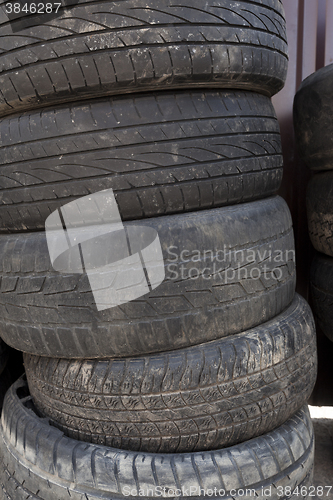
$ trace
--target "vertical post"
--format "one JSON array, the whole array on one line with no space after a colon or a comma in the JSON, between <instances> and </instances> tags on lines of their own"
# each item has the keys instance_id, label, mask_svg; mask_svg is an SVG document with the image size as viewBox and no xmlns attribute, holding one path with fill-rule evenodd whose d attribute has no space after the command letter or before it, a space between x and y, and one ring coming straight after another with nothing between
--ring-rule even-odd
<instances>
[{"instance_id":1,"label":"vertical post","mask_svg":"<svg viewBox=\"0 0 333 500\"><path fill-rule=\"evenodd\" d=\"M326 26L325 49L325 53L324 62L325 66L333 63L333 28L332 30L333 22L333 4L332 0L327 0L326 5Z\"/></svg>"},{"instance_id":2,"label":"vertical post","mask_svg":"<svg viewBox=\"0 0 333 500\"><path fill-rule=\"evenodd\" d=\"M303 80L312 73L316 71L316 55L317 37L318 15L318 0L304 0L304 12L303 35L302 60L301 80ZM332 8L333 7L332 2L329 2ZM333 19L333 9L332 11L332 21Z\"/></svg>"}]
</instances>

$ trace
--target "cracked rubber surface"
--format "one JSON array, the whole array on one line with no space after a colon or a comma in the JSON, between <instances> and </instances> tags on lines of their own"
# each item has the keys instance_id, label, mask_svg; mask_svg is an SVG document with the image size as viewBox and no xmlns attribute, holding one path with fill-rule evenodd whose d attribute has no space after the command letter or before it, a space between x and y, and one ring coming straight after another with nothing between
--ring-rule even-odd
<instances>
[{"instance_id":1,"label":"cracked rubber surface","mask_svg":"<svg viewBox=\"0 0 333 500\"><path fill-rule=\"evenodd\" d=\"M282 88L286 77L288 60L284 12L280 0L237 1L233 0L224 0L217 5L213 0L207 0L204 9L200 0L180 0L175 4L169 0L160 0L157 7L155 0L116 0L93 1L79 0L78 4L66 10L60 9L58 17L39 24L36 16L30 16L32 26L18 30L18 21L11 22L0 8L0 32L1 40L0 65L0 116L18 111L110 94L122 94L130 92L196 87L243 88L271 96Z\"/></svg>"},{"instance_id":2,"label":"cracked rubber surface","mask_svg":"<svg viewBox=\"0 0 333 500\"><path fill-rule=\"evenodd\" d=\"M159 236L164 260L165 278L161 285L139 299L98 312L86 274L58 273L52 269L44 232L0 235L0 336L10 345L21 351L45 356L71 358L120 357L179 349L240 332L269 320L284 310L293 300L295 289L294 241L290 211L280 196L263 200L204 211L153 218L140 221L140 226L155 228ZM103 239L98 242L103 250L101 254L107 265L112 246ZM134 223L126 222L124 227L132 227Z\"/></svg>"},{"instance_id":3,"label":"cracked rubber surface","mask_svg":"<svg viewBox=\"0 0 333 500\"><path fill-rule=\"evenodd\" d=\"M320 252L333 257L333 176L333 172L319 173L312 177L308 185L307 192L307 212L309 232L311 241L316 250Z\"/></svg>"},{"instance_id":4,"label":"cracked rubber surface","mask_svg":"<svg viewBox=\"0 0 333 500\"><path fill-rule=\"evenodd\" d=\"M108 188L113 188L122 220L131 220L245 202L275 194L281 184L283 163L279 128L274 109L269 98L249 92L238 91L206 92L182 92L98 100L29 113L16 117L5 118L0 121L1 146L0 173L0 232L44 229L46 219L51 212L76 198Z\"/></svg>"},{"instance_id":5,"label":"cracked rubber surface","mask_svg":"<svg viewBox=\"0 0 333 500\"><path fill-rule=\"evenodd\" d=\"M311 267L310 279L313 307L314 313L321 329L329 339L333 341L333 258L318 253L314 258Z\"/></svg>"},{"instance_id":6,"label":"cracked rubber surface","mask_svg":"<svg viewBox=\"0 0 333 500\"><path fill-rule=\"evenodd\" d=\"M298 485L307 485L311 483L314 447L313 428L306 405L284 424L272 432L238 445L222 450L197 453L173 454L156 454L129 452L103 446L88 444L65 437L62 432L38 417L34 411L26 383L21 378L7 393L2 418L2 430L0 438L1 461L0 482L5 499L22 500L27 498L53 500L70 498L74 500L125 499L127 489L154 491L153 498L158 496L155 491L156 486L165 487L169 490L184 487L225 489L225 499L242 498L240 494L230 495L230 489L254 488L257 498L277 500L286 496L278 496L279 488L289 486L293 489ZM262 494L262 486L271 488L271 494L268 498Z\"/></svg>"},{"instance_id":7,"label":"cracked rubber surface","mask_svg":"<svg viewBox=\"0 0 333 500\"><path fill-rule=\"evenodd\" d=\"M315 170L333 170L333 153L332 117L333 109L332 89L333 81L333 63L317 71L305 79L301 84L294 98L294 121L295 137L300 155L309 168Z\"/></svg>"},{"instance_id":8,"label":"cracked rubber surface","mask_svg":"<svg viewBox=\"0 0 333 500\"><path fill-rule=\"evenodd\" d=\"M160 453L174 453L217 449L239 443L268 432L282 424L306 403L314 387L317 367L316 334L311 310L305 300L297 295L290 307L271 321L243 333L190 348L148 356L118 360L75 361L25 355L24 360L29 389L38 411L68 436L83 441L136 451Z\"/></svg>"}]
</instances>

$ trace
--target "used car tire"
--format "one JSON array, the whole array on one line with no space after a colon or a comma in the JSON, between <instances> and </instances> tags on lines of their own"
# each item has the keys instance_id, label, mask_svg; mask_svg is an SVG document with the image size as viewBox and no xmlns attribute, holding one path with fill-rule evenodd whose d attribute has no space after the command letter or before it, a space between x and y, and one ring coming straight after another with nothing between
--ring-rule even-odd
<instances>
[{"instance_id":1,"label":"used car tire","mask_svg":"<svg viewBox=\"0 0 333 500\"><path fill-rule=\"evenodd\" d=\"M314 175L308 184L307 193L307 210L309 233L311 241L315 249L322 253L333 257L333 172L325 172Z\"/></svg>"},{"instance_id":2,"label":"used car tire","mask_svg":"<svg viewBox=\"0 0 333 500\"><path fill-rule=\"evenodd\" d=\"M144 497L159 498L156 487L165 488L164 497L172 497L171 490L197 488L198 494L194 498L204 498L199 488L206 491L216 488L218 498L242 499L246 488L252 488L257 498L285 499L298 497L292 494L296 488L303 486L308 490L312 480L314 445L313 427L307 407L303 408L276 430L241 444L222 450L180 454L155 454L132 452L82 442L65 437L61 431L53 427L44 419L39 418L34 410L26 383L21 378L7 393L1 419L0 448L1 453L0 482L4 498L18 500L34 497L44 500L70 500L123 499L134 491L139 496L139 491L152 492ZM270 494L263 492L262 488L270 490ZM187 497L181 491L181 498Z\"/></svg>"},{"instance_id":3,"label":"used car tire","mask_svg":"<svg viewBox=\"0 0 333 500\"><path fill-rule=\"evenodd\" d=\"M0 56L0 116L19 111L87 98L94 98L102 95L190 87L216 87L241 88L263 93L270 96L282 89L286 76L288 59L287 54L286 25L281 0L267 0L258 2L245 0L241 3L234 0L225 0L217 5L213 0L207 0L204 9L200 0L181 0L176 6L169 0L160 0L157 7L155 0L106 0L98 2L78 0L75 5L60 9L57 17L21 15L19 19L8 22L8 16L1 9L0 30L2 52Z\"/></svg>"},{"instance_id":4,"label":"used car tire","mask_svg":"<svg viewBox=\"0 0 333 500\"><path fill-rule=\"evenodd\" d=\"M159 453L174 453L217 449L239 443L269 432L283 423L303 406L311 395L316 380L317 362L315 327L310 307L300 296L296 296L289 308L272 320L248 331L219 340L184 349L142 357L111 360L70 360L24 355L24 361L29 390L38 412L68 436L80 440L122 449Z\"/></svg>"},{"instance_id":5,"label":"used car tire","mask_svg":"<svg viewBox=\"0 0 333 500\"><path fill-rule=\"evenodd\" d=\"M140 228L154 228L159 236L164 263L165 280L159 286L142 297L98 312L87 274L60 273L52 269L45 232L21 233L0 236L0 268L1 272L0 305L0 336L11 346L24 352L52 357L74 358L123 357L183 348L238 333L269 320L284 310L292 301L295 291L295 255L291 216L285 201L279 197L210 210L140 220ZM97 238L90 241L102 248L101 256L107 265L112 247L107 240ZM124 222L125 231L134 230L138 225L133 222Z\"/></svg>"},{"instance_id":6,"label":"used car tire","mask_svg":"<svg viewBox=\"0 0 333 500\"><path fill-rule=\"evenodd\" d=\"M311 268L310 278L312 301L314 313L320 327L324 334L332 341L333 341L333 272L333 258L318 253L313 260Z\"/></svg>"},{"instance_id":7,"label":"used car tire","mask_svg":"<svg viewBox=\"0 0 333 500\"><path fill-rule=\"evenodd\" d=\"M331 118L333 111L332 87L333 83L333 63L317 71L305 79L301 84L294 98L294 122L295 136L300 156L309 167L314 170L329 170L333 169L333 145L332 122Z\"/></svg>"},{"instance_id":8,"label":"used car tire","mask_svg":"<svg viewBox=\"0 0 333 500\"><path fill-rule=\"evenodd\" d=\"M98 100L6 118L0 121L1 146L0 173L0 231L4 232L44 230L46 217L61 205L79 197L108 188L113 189L122 219L128 220L208 208L249 201L275 194L281 184L283 163L279 128L274 109L269 98L249 92L236 91L206 92L182 92Z\"/></svg>"}]
</instances>

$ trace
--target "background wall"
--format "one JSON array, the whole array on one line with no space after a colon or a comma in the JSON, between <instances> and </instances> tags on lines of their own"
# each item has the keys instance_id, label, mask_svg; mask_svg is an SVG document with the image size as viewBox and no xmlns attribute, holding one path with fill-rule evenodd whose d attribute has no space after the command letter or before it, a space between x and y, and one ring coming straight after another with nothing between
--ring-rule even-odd
<instances>
[{"instance_id":1,"label":"background wall","mask_svg":"<svg viewBox=\"0 0 333 500\"><path fill-rule=\"evenodd\" d=\"M309 295L309 271L314 251L309 240L307 224L305 198L307 184L311 175L310 171L300 159L297 153L294 138L292 109L294 96L302 80L325 65L333 63L333 0L283 0L286 15L289 50L289 67L286 84L283 90L273 97L273 101L280 124L284 157L284 176L280 194L287 202L292 213L295 235L297 267L297 291L312 303ZM319 370L317 383L310 403L317 405L328 405L333 406L333 345L317 327L318 339Z\"/></svg>"}]
</instances>

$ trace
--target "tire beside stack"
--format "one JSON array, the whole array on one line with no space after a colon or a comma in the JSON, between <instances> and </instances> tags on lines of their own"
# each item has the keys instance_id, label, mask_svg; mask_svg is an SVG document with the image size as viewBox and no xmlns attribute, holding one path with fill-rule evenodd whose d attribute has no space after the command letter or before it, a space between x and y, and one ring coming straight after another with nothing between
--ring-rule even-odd
<instances>
[{"instance_id":1,"label":"tire beside stack","mask_svg":"<svg viewBox=\"0 0 333 500\"><path fill-rule=\"evenodd\" d=\"M182 488L196 487L198 499L206 489L218 489L217 498L240 498L251 487L259 498L296 498L301 487L306 499L313 472L314 433L306 405L315 381L317 365L314 321L307 302L295 294L295 260L291 217L286 203L276 195L283 174L279 126L269 98L283 87L287 69L287 49L283 8L280 0L206 2L204 11L200 2L160 0L158 7L152 1L132 0L91 2L79 0L42 24L33 16L22 26L20 20L0 20L0 33L8 47L1 55L0 96L2 155L0 174L0 335L10 346L23 352L26 372L7 392L1 419L0 448L0 481L3 499L80 500L111 499L137 495L159 496L157 488L162 488L166 497L186 496ZM52 268L44 226L46 218L65 204L112 188L125 227L154 228L159 236L165 267L165 281L141 298L98 312L86 274L60 273ZM219 265L217 269L206 264L207 250ZM217 260L222 250L229 260ZM243 259L251 251L253 260ZM190 275L195 264L197 276Z\"/></svg>"},{"instance_id":2,"label":"tire beside stack","mask_svg":"<svg viewBox=\"0 0 333 500\"><path fill-rule=\"evenodd\" d=\"M295 97L294 106L294 121L296 138L302 159L314 173L307 188L307 209L309 233L311 241L317 253L312 262L310 278L312 297L315 315L319 325L324 334L333 341L333 332L331 320L333 311L332 306L332 298L333 288L332 279L333 247L333 215L332 198L333 194L332 161L332 138L331 111L333 107L331 92L333 80L333 65L329 65L314 73L303 81Z\"/></svg>"}]
</instances>

